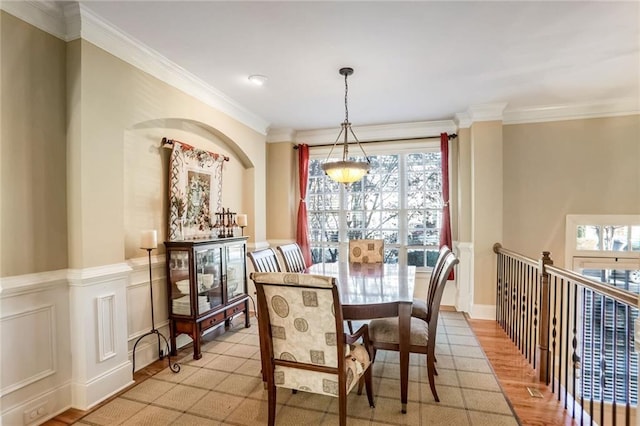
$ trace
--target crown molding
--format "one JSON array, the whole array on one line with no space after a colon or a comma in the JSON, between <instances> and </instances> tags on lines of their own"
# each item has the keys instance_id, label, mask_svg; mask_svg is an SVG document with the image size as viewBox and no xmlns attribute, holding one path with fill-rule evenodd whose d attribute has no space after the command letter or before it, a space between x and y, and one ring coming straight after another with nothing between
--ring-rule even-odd
<instances>
[{"instance_id":1,"label":"crown molding","mask_svg":"<svg viewBox=\"0 0 640 426\"><path fill-rule=\"evenodd\" d=\"M471 117L469 113L467 112L463 112L461 113L457 113L455 114L455 118L454 120L458 127L459 128L467 128L471 127L472 123Z\"/></svg>"},{"instance_id":2,"label":"crown molding","mask_svg":"<svg viewBox=\"0 0 640 426\"><path fill-rule=\"evenodd\" d=\"M63 9L66 26L66 40L69 41L75 40L81 38L81 21L80 4L77 2L69 2Z\"/></svg>"},{"instance_id":3,"label":"crown molding","mask_svg":"<svg viewBox=\"0 0 640 426\"><path fill-rule=\"evenodd\" d=\"M50 0L36 1L29 0L27 1L0 1L0 8L10 14L62 40L68 41L66 37L67 31L62 3Z\"/></svg>"},{"instance_id":4,"label":"crown molding","mask_svg":"<svg viewBox=\"0 0 640 426\"><path fill-rule=\"evenodd\" d=\"M81 37L120 59L239 121L262 135L266 135L270 123L247 109L157 52L105 21L78 2L34 1L20 1L0 2L0 8L22 20L64 41L71 41Z\"/></svg>"},{"instance_id":5,"label":"crown molding","mask_svg":"<svg viewBox=\"0 0 640 426\"><path fill-rule=\"evenodd\" d=\"M340 128L312 130L296 132L292 129L270 129L267 121L255 114L152 49L103 20L77 1L63 2L48 0L0 1L0 9L64 41L71 41L81 37L130 64L235 119L259 133L267 136L267 142L278 142L289 141L312 144L334 143ZM523 108L505 109L507 103L496 103L470 106L466 112L457 113L453 120L353 127L360 141L385 140L438 136L442 132L454 133L459 128L469 128L474 122L487 121L501 121L505 124L532 123L630 115L640 114L640 101L634 97L590 102L578 104L552 105Z\"/></svg>"},{"instance_id":6,"label":"crown molding","mask_svg":"<svg viewBox=\"0 0 640 426\"><path fill-rule=\"evenodd\" d=\"M493 121L503 121L504 111L507 105L506 103L489 103L491 104L471 105L466 112L456 113L455 116L455 122L459 128L469 128L474 122Z\"/></svg>"},{"instance_id":7,"label":"crown molding","mask_svg":"<svg viewBox=\"0 0 640 426\"><path fill-rule=\"evenodd\" d=\"M491 104L473 105L468 108L468 113L472 122L495 121L502 121L505 108L508 105L505 103L489 103Z\"/></svg>"},{"instance_id":8,"label":"crown molding","mask_svg":"<svg viewBox=\"0 0 640 426\"><path fill-rule=\"evenodd\" d=\"M243 107L233 100L149 47L103 20L80 4L80 10L82 25L81 37L126 62L180 90L214 108L225 113L263 135L267 134L269 123L265 120Z\"/></svg>"},{"instance_id":9,"label":"crown molding","mask_svg":"<svg viewBox=\"0 0 640 426\"><path fill-rule=\"evenodd\" d=\"M266 140L267 143L288 142L294 141L296 134L296 130L289 128L283 128L281 129L269 129Z\"/></svg>"},{"instance_id":10,"label":"crown molding","mask_svg":"<svg viewBox=\"0 0 640 426\"><path fill-rule=\"evenodd\" d=\"M441 133L446 132L450 134L456 132L458 127L453 120L443 120L441 121L419 122L380 125L358 126L353 126L353 130L360 142L421 138L438 137ZM331 129L324 129L304 131L297 132L295 136L295 142L300 143L305 143L311 145L334 143L339 133L340 129L336 127Z\"/></svg>"},{"instance_id":11,"label":"crown molding","mask_svg":"<svg viewBox=\"0 0 640 426\"><path fill-rule=\"evenodd\" d=\"M613 99L587 103L546 106L542 106L529 108L512 109L504 112L503 124L511 124L532 123L581 119L608 117L640 114L640 100L636 98L625 98L623 99Z\"/></svg>"}]
</instances>

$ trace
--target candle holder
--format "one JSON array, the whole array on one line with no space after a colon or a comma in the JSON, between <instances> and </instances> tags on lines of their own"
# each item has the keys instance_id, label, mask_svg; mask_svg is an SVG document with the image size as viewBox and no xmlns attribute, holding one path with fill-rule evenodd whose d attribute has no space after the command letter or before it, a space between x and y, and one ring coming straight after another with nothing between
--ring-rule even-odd
<instances>
[{"instance_id":1,"label":"candle holder","mask_svg":"<svg viewBox=\"0 0 640 426\"><path fill-rule=\"evenodd\" d=\"M220 212L215 213L216 219L216 223L213 228L214 230L214 234L219 238L228 238L234 236L234 229L238 227L238 223L236 221L236 217L237 213L230 211L230 208L222 208Z\"/></svg>"},{"instance_id":2,"label":"candle holder","mask_svg":"<svg viewBox=\"0 0 640 426\"><path fill-rule=\"evenodd\" d=\"M241 235L244 236L244 228L247 227L247 215L245 214L238 214L236 217L238 227L242 228L241 229Z\"/></svg>"},{"instance_id":3,"label":"candle holder","mask_svg":"<svg viewBox=\"0 0 640 426\"><path fill-rule=\"evenodd\" d=\"M133 366L133 373L135 373L135 355L138 344L144 337L155 334L157 338L157 342L159 358L161 360L166 356L168 360L168 365L172 372L176 373L180 371L180 366L177 362L171 363L170 348L168 340L160 331L155 328L154 312L153 291L151 256L151 251L157 247L157 234L155 230L151 231L144 231L141 235L141 249L147 250L148 254L149 276L150 299L151 305L151 315L152 327L150 331L144 334L137 339L134 345L133 350L132 362ZM161 348L161 338L164 340L166 349L166 355L163 355Z\"/></svg>"}]
</instances>

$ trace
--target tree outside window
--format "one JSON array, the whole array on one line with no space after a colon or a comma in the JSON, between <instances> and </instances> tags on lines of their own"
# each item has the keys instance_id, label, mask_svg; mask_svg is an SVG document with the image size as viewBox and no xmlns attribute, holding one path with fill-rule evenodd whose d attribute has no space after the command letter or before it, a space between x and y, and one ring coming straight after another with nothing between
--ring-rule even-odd
<instances>
[{"instance_id":1,"label":"tree outside window","mask_svg":"<svg viewBox=\"0 0 640 426\"><path fill-rule=\"evenodd\" d=\"M314 159L310 160L308 208L313 263L338 261L340 244L352 239L385 239L385 263L405 262L417 266L433 266L437 257L442 206L442 181L439 150L428 150L423 152L376 155L370 155L371 171L362 180L352 184L347 188L329 179L320 168L324 160Z\"/></svg>"}]
</instances>

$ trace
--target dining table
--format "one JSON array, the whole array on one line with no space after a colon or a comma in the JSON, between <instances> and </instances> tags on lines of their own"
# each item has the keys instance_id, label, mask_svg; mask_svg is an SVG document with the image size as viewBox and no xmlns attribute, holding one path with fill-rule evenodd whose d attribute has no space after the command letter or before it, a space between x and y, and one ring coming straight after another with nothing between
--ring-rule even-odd
<instances>
[{"instance_id":1,"label":"dining table","mask_svg":"<svg viewBox=\"0 0 640 426\"><path fill-rule=\"evenodd\" d=\"M399 325L399 341L401 404L401 412L406 414L408 395L410 340L411 314L415 281L415 266L379 263L371 264L341 262L317 263L305 269L304 273L336 277L344 320L366 320L381 318L397 317Z\"/></svg>"}]
</instances>

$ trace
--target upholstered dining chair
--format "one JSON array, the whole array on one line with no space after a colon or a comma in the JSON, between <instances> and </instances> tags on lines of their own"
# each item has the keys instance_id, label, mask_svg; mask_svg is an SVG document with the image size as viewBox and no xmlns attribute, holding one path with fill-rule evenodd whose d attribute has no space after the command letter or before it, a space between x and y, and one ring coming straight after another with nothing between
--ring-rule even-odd
<instances>
[{"instance_id":1,"label":"upholstered dining chair","mask_svg":"<svg viewBox=\"0 0 640 426\"><path fill-rule=\"evenodd\" d=\"M372 388L372 373L368 329L365 324L353 335L343 333L343 316L335 278L317 275L292 273L254 273L250 275L256 286L259 308L261 314L258 321L261 347L265 348L266 358L268 401L268 425L274 425L276 410L276 387L285 388L338 397L340 426L346 425L347 395L364 376L369 406L374 407ZM355 343L362 337L364 344Z\"/></svg>"},{"instance_id":2,"label":"upholstered dining chair","mask_svg":"<svg viewBox=\"0 0 640 426\"><path fill-rule=\"evenodd\" d=\"M278 246L277 248L281 255L284 261L286 271L295 273L303 271L307 266L303 256L302 251L300 247L297 243L291 243Z\"/></svg>"},{"instance_id":3,"label":"upholstered dining chair","mask_svg":"<svg viewBox=\"0 0 640 426\"><path fill-rule=\"evenodd\" d=\"M437 274L434 292L429 308L431 315L428 323L418 318L412 317L410 324L410 352L414 353L425 354L426 356L428 378L432 394L436 402L440 402L434 382L435 368L435 351L438 316L442 295L450 272L459 261L452 252L445 254L442 267ZM372 319L369 323L369 333L374 351L374 360L377 349L399 351L399 340L400 332L397 318Z\"/></svg>"},{"instance_id":4,"label":"upholstered dining chair","mask_svg":"<svg viewBox=\"0 0 640 426\"><path fill-rule=\"evenodd\" d=\"M354 263L384 263L384 239L356 239L354 240L349 240L349 262Z\"/></svg>"},{"instance_id":5,"label":"upholstered dining chair","mask_svg":"<svg viewBox=\"0 0 640 426\"><path fill-rule=\"evenodd\" d=\"M258 272L280 272L281 270L278 260L276 252L271 248L266 248L264 249L256 250L247 254L251 261L255 271Z\"/></svg>"},{"instance_id":6,"label":"upholstered dining chair","mask_svg":"<svg viewBox=\"0 0 640 426\"><path fill-rule=\"evenodd\" d=\"M431 316L431 313L429 308L432 300L435 294L436 286L436 282L439 272L444 265L444 261L448 253L451 253L451 249L445 245L440 248L437 260L433 268L427 288L427 292L424 299L414 298L412 306L412 317L420 318L421 319L428 323Z\"/></svg>"}]
</instances>

